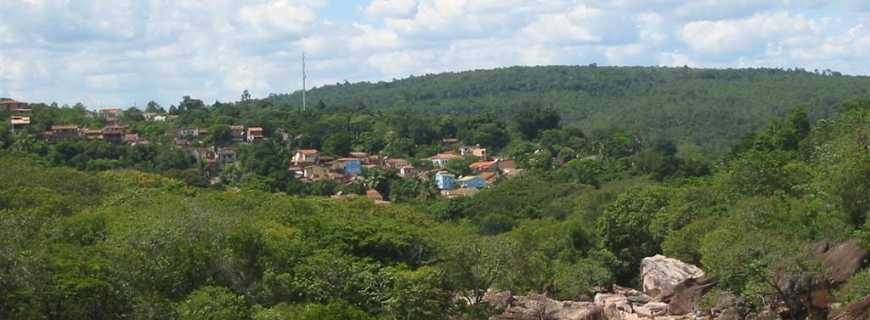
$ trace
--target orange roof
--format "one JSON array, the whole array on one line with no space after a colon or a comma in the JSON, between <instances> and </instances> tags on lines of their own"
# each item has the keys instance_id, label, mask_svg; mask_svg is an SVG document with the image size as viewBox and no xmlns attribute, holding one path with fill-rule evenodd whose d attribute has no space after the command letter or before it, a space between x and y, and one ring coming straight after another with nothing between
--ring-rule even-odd
<instances>
[{"instance_id":1,"label":"orange roof","mask_svg":"<svg viewBox=\"0 0 870 320\"><path fill-rule=\"evenodd\" d=\"M469 169L470 168L474 170L487 170L492 168L497 165L498 161L479 161L481 162L476 162L469 165Z\"/></svg>"},{"instance_id":2,"label":"orange roof","mask_svg":"<svg viewBox=\"0 0 870 320\"><path fill-rule=\"evenodd\" d=\"M318 150L314 149L299 149L301 150L297 150L297 152L303 154L307 155L311 155L318 154L319 152Z\"/></svg>"},{"instance_id":3,"label":"orange roof","mask_svg":"<svg viewBox=\"0 0 870 320\"><path fill-rule=\"evenodd\" d=\"M24 102L20 102L13 99L0 99L0 104L19 104Z\"/></svg>"}]
</instances>

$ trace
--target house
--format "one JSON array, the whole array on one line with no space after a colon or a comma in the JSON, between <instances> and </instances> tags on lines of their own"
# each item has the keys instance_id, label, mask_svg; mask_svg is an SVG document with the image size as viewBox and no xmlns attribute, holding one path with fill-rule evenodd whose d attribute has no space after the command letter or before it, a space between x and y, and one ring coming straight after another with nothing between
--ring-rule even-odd
<instances>
[{"instance_id":1,"label":"house","mask_svg":"<svg viewBox=\"0 0 870 320\"><path fill-rule=\"evenodd\" d=\"M399 169L398 175L401 177L406 178L416 176L417 172L417 170L412 166L408 165L400 168Z\"/></svg>"},{"instance_id":2,"label":"house","mask_svg":"<svg viewBox=\"0 0 870 320\"><path fill-rule=\"evenodd\" d=\"M238 160L238 154L236 149L231 147L226 147L218 149L218 161L223 164L232 163Z\"/></svg>"},{"instance_id":3,"label":"house","mask_svg":"<svg viewBox=\"0 0 870 320\"><path fill-rule=\"evenodd\" d=\"M157 113L151 113L147 112L142 114L144 119L147 121L152 122L164 122L168 119L167 118L165 114Z\"/></svg>"},{"instance_id":4,"label":"house","mask_svg":"<svg viewBox=\"0 0 870 320\"><path fill-rule=\"evenodd\" d=\"M28 103L21 102L11 99L0 99L0 111L12 112L18 110L28 109Z\"/></svg>"},{"instance_id":5,"label":"house","mask_svg":"<svg viewBox=\"0 0 870 320\"><path fill-rule=\"evenodd\" d=\"M346 175L353 176L357 176L362 174L362 163L360 159L352 158L339 158L335 163L333 167L342 170Z\"/></svg>"},{"instance_id":6,"label":"house","mask_svg":"<svg viewBox=\"0 0 870 320\"><path fill-rule=\"evenodd\" d=\"M175 138L174 140L174 144L179 147L187 147L191 146L191 142L189 140L180 138Z\"/></svg>"},{"instance_id":7,"label":"house","mask_svg":"<svg viewBox=\"0 0 870 320\"><path fill-rule=\"evenodd\" d=\"M449 173L444 171L436 173L435 177L436 185L439 190L448 190L456 188L456 179L455 175Z\"/></svg>"},{"instance_id":8,"label":"house","mask_svg":"<svg viewBox=\"0 0 870 320\"><path fill-rule=\"evenodd\" d=\"M473 163L469 166L473 171L477 173L490 172L498 172L498 165L499 161L497 159L492 161L481 161Z\"/></svg>"},{"instance_id":9,"label":"house","mask_svg":"<svg viewBox=\"0 0 870 320\"><path fill-rule=\"evenodd\" d=\"M123 113L123 110L119 108L111 108L107 109L103 109L98 111L98 117L103 120L107 122L115 122L120 121L121 117Z\"/></svg>"},{"instance_id":10,"label":"house","mask_svg":"<svg viewBox=\"0 0 870 320\"><path fill-rule=\"evenodd\" d=\"M315 165L311 165L313 166L308 166L303 169L302 173L303 178L311 180L319 180L329 178L329 172L328 168L321 166Z\"/></svg>"},{"instance_id":11,"label":"house","mask_svg":"<svg viewBox=\"0 0 870 320\"><path fill-rule=\"evenodd\" d=\"M103 140L107 141L116 142L122 142L125 136L126 132L126 127L122 126L113 125L107 126L102 129L101 135Z\"/></svg>"},{"instance_id":12,"label":"house","mask_svg":"<svg viewBox=\"0 0 870 320\"><path fill-rule=\"evenodd\" d=\"M487 160L488 158L487 149L477 145L475 146L464 146L459 148L460 154L462 157L469 156L473 156L477 157L481 160Z\"/></svg>"},{"instance_id":13,"label":"house","mask_svg":"<svg viewBox=\"0 0 870 320\"><path fill-rule=\"evenodd\" d=\"M496 182L499 176L497 173L493 172L485 172L480 174L480 177L484 179L486 181L487 185L494 185Z\"/></svg>"},{"instance_id":14,"label":"house","mask_svg":"<svg viewBox=\"0 0 870 320\"><path fill-rule=\"evenodd\" d=\"M194 128L181 128L177 130L177 135L182 137L189 138L194 138L198 136L198 129Z\"/></svg>"},{"instance_id":15,"label":"house","mask_svg":"<svg viewBox=\"0 0 870 320\"><path fill-rule=\"evenodd\" d=\"M231 135L234 141L240 141L245 140L245 127L242 125L232 125L231 127L230 125Z\"/></svg>"},{"instance_id":16,"label":"house","mask_svg":"<svg viewBox=\"0 0 870 320\"><path fill-rule=\"evenodd\" d=\"M208 138L209 132L210 131L206 128L197 128L195 132L196 133L195 136L199 139L203 140L207 138Z\"/></svg>"},{"instance_id":17,"label":"house","mask_svg":"<svg viewBox=\"0 0 870 320\"><path fill-rule=\"evenodd\" d=\"M74 125L52 125L50 130L51 134L50 135L53 140L62 139L74 138L79 137L79 127Z\"/></svg>"},{"instance_id":18,"label":"house","mask_svg":"<svg viewBox=\"0 0 870 320\"><path fill-rule=\"evenodd\" d=\"M10 119L10 124L14 127L12 128L30 125L31 123L30 117L20 116L11 116Z\"/></svg>"},{"instance_id":19,"label":"house","mask_svg":"<svg viewBox=\"0 0 870 320\"><path fill-rule=\"evenodd\" d=\"M405 159L386 159L384 162L384 167L387 169L399 169L406 166L411 166L411 162Z\"/></svg>"},{"instance_id":20,"label":"house","mask_svg":"<svg viewBox=\"0 0 870 320\"><path fill-rule=\"evenodd\" d=\"M264 132L263 128L259 127L252 127L247 129L247 140L249 143L253 143L261 141L264 137Z\"/></svg>"},{"instance_id":21,"label":"house","mask_svg":"<svg viewBox=\"0 0 870 320\"><path fill-rule=\"evenodd\" d=\"M434 156L426 159L432 162L433 166L437 168L445 168L449 161L458 160L462 159L462 157L453 153L439 153Z\"/></svg>"},{"instance_id":22,"label":"house","mask_svg":"<svg viewBox=\"0 0 870 320\"><path fill-rule=\"evenodd\" d=\"M486 188L487 184L486 180L480 176L468 176L460 178L457 182L461 188L479 189Z\"/></svg>"},{"instance_id":23,"label":"house","mask_svg":"<svg viewBox=\"0 0 870 320\"><path fill-rule=\"evenodd\" d=\"M292 163L296 166L316 164L320 162L320 154L318 150L312 149L299 149L295 154L292 159Z\"/></svg>"},{"instance_id":24,"label":"house","mask_svg":"<svg viewBox=\"0 0 870 320\"><path fill-rule=\"evenodd\" d=\"M498 169L500 173L506 176L511 177L515 176L520 173L521 170L517 168L516 162L513 160L499 160L498 165Z\"/></svg>"},{"instance_id":25,"label":"house","mask_svg":"<svg viewBox=\"0 0 870 320\"><path fill-rule=\"evenodd\" d=\"M101 129L82 128L80 131L80 135L84 136L86 139L91 140L101 140L102 138L102 129Z\"/></svg>"}]
</instances>

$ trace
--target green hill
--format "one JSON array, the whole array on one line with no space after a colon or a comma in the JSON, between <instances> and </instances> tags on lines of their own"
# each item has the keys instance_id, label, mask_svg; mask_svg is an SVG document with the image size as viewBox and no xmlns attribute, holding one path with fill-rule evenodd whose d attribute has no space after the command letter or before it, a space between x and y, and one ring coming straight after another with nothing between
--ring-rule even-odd
<instances>
[{"instance_id":1,"label":"green hill","mask_svg":"<svg viewBox=\"0 0 870 320\"><path fill-rule=\"evenodd\" d=\"M679 68L643 67L548 66L543 67L517 67L420 76L387 82L328 85L310 90L307 95L311 105L353 107L381 110L410 109L423 112L460 114L490 112L506 119L522 110L537 106L550 107L561 113L566 124L590 131L615 127L637 133L648 139L666 139L699 145L705 150L721 154L745 135L766 125L770 118L781 116L797 105L806 106L812 118L827 116L836 111L835 106L850 98L870 96L870 76L845 76L832 72L819 73L774 69L735 69L723 70ZM300 105L301 91L289 95L275 95L265 100L275 104Z\"/></svg>"}]
</instances>

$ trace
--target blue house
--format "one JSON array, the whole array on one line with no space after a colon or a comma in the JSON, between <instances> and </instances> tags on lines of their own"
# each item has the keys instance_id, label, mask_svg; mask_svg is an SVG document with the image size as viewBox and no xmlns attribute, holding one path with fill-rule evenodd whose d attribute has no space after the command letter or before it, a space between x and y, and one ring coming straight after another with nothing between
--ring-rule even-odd
<instances>
[{"instance_id":1,"label":"blue house","mask_svg":"<svg viewBox=\"0 0 870 320\"><path fill-rule=\"evenodd\" d=\"M346 174L350 176L359 176L362 172L362 163L359 159L353 158L342 158L337 161L341 164L341 168L344 172Z\"/></svg>"},{"instance_id":2,"label":"blue house","mask_svg":"<svg viewBox=\"0 0 870 320\"><path fill-rule=\"evenodd\" d=\"M456 180L455 175L445 172L438 172L435 176L436 184L439 190L448 190L456 188Z\"/></svg>"},{"instance_id":3,"label":"blue house","mask_svg":"<svg viewBox=\"0 0 870 320\"><path fill-rule=\"evenodd\" d=\"M487 184L486 180L480 176L468 176L462 178L458 180L459 183L462 188L479 189L486 188Z\"/></svg>"}]
</instances>

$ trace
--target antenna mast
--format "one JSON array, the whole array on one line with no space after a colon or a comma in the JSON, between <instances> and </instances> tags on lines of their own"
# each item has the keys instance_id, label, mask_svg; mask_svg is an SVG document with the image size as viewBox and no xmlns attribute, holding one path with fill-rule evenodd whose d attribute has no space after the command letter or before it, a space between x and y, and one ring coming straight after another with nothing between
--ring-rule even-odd
<instances>
[{"instance_id":1,"label":"antenna mast","mask_svg":"<svg viewBox=\"0 0 870 320\"><path fill-rule=\"evenodd\" d=\"M306 103L306 83L307 77L306 70L305 57L305 53L303 50L302 57L302 84L303 88L302 93L302 111L306 111L307 108Z\"/></svg>"}]
</instances>

